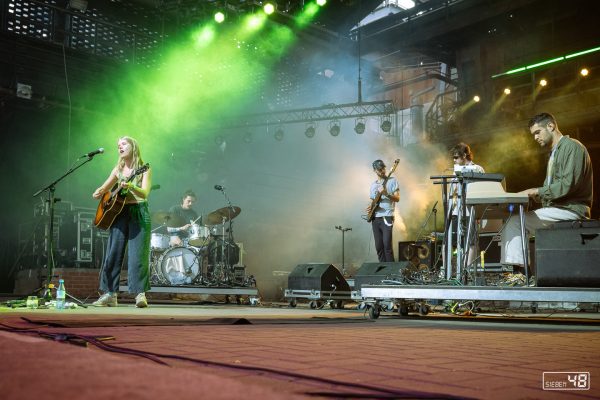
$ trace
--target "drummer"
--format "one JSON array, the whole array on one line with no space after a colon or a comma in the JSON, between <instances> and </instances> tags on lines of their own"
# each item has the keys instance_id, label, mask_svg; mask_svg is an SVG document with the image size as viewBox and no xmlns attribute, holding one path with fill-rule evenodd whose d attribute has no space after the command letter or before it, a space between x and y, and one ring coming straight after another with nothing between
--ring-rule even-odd
<instances>
[{"instance_id":1,"label":"drummer","mask_svg":"<svg viewBox=\"0 0 600 400\"><path fill-rule=\"evenodd\" d=\"M180 246L184 244L184 240L189 236L189 230L193 223L198 219L198 215L192 206L196 201L197 197L193 191L188 190L183 193L180 205L171 206L170 213L175 217L174 220L181 220L187 222L183 225L178 227L167 227L170 237L170 246Z\"/></svg>"}]
</instances>

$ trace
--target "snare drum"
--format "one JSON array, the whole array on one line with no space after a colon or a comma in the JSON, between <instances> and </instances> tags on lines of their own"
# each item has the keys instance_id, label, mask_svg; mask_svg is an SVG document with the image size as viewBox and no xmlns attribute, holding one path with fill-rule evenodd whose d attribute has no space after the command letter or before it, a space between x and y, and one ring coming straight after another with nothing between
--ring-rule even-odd
<instances>
[{"instance_id":1,"label":"snare drum","mask_svg":"<svg viewBox=\"0 0 600 400\"><path fill-rule=\"evenodd\" d=\"M169 236L164 234L156 233L152 233L151 236L151 249L155 251L162 251L166 250L169 246Z\"/></svg>"},{"instance_id":2,"label":"snare drum","mask_svg":"<svg viewBox=\"0 0 600 400\"><path fill-rule=\"evenodd\" d=\"M209 228L205 226L201 226L197 224L192 224L189 230L189 237L188 241L189 245L194 246L200 247L204 245L210 234Z\"/></svg>"},{"instance_id":3,"label":"snare drum","mask_svg":"<svg viewBox=\"0 0 600 400\"><path fill-rule=\"evenodd\" d=\"M193 248L185 247L172 247L163 253L154 267L160 281L168 284L175 285L190 284L198 277L201 272L201 259Z\"/></svg>"}]
</instances>

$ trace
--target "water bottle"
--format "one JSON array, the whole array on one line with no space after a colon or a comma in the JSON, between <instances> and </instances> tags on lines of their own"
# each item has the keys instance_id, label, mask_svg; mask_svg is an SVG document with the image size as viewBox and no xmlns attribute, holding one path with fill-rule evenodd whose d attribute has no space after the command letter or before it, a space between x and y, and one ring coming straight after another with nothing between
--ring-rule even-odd
<instances>
[{"instance_id":1,"label":"water bottle","mask_svg":"<svg viewBox=\"0 0 600 400\"><path fill-rule=\"evenodd\" d=\"M65 307L65 302L66 292L64 283L64 279L59 279L59 285L56 292L56 309L64 309Z\"/></svg>"}]
</instances>

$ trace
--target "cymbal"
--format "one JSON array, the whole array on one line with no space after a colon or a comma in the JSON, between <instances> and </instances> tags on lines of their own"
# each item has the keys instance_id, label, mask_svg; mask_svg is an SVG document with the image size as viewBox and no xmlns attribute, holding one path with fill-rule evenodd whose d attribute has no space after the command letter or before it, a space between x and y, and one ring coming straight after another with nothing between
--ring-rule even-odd
<instances>
[{"instance_id":1,"label":"cymbal","mask_svg":"<svg viewBox=\"0 0 600 400\"><path fill-rule=\"evenodd\" d=\"M186 224L183 218L177 215L164 211L158 211L151 214L152 223L160 225L165 224L169 227L180 227Z\"/></svg>"},{"instance_id":2,"label":"cymbal","mask_svg":"<svg viewBox=\"0 0 600 400\"><path fill-rule=\"evenodd\" d=\"M156 211L151 214L151 217L152 223L157 224L161 224L166 223L167 220L170 219L170 213L166 211Z\"/></svg>"},{"instance_id":3,"label":"cymbal","mask_svg":"<svg viewBox=\"0 0 600 400\"><path fill-rule=\"evenodd\" d=\"M230 207L224 207L214 211L210 213L204 218L203 217L203 222L208 225L215 225L223 223L228 221L234 218L240 214L242 208L235 206Z\"/></svg>"}]
</instances>

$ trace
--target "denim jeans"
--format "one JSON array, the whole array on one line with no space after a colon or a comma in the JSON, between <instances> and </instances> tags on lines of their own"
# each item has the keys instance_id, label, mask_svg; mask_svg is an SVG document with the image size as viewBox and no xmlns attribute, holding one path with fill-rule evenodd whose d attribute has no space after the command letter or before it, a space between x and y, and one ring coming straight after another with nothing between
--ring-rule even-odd
<instances>
[{"instance_id":1,"label":"denim jeans","mask_svg":"<svg viewBox=\"0 0 600 400\"><path fill-rule=\"evenodd\" d=\"M394 262L394 259L392 243L392 235L394 216L388 217L375 217L372 222L372 227L374 238L375 247L378 257L379 262Z\"/></svg>"},{"instance_id":2,"label":"denim jeans","mask_svg":"<svg viewBox=\"0 0 600 400\"><path fill-rule=\"evenodd\" d=\"M149 270L151 226L147 202L135 204L127 204L122 211L116 218L110 229L105 259L100 274L100 291L105 292L118 292L120 272L123 264L126 250L127 250L128 278L128 292L135 294L150 290L149 277Z\"/></svg>"}]
</instances>

